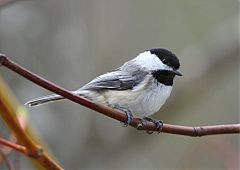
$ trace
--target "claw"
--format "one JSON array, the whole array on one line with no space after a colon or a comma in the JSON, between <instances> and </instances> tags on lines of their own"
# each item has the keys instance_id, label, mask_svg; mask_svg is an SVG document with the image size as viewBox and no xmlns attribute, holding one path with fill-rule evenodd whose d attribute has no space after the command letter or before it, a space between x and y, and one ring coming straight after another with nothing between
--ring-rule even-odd
<instances>
[{"instance_id":1,"label":"claw","mask_svg":"<svg viewBox=\"0 0 240 170\"><path fill-rule=\"evenodd\" d=\"M163 125L163 121L161 120L155 120L151 118L147 117L144 117L143 119L148 121L153 122L158 130L158 134L159 133L162 131ZM152 131L147 131L148 134L152 134L154 132Z\"/></svg>"},{"instance_id":2,"label":"claw","mask_svg":"<svg viewBox=\"0 0 240 170\"><path fill-rule=\"evenodd\" d=\"M136 129L139 130L144 130L145 128L146 122L148 122L144 119L140 119L139 118L140 122L137 126Z\"/></svg>"},{"instance_id":3,"label":"claw","mask_svg":"<svg viewBox=\"0 0 240 170\"><path fill-rule=\"evenodd\" d=\"M155 132L153 131L146 131L148 135L149 134L153 134Z\"/></svg>"},{"instance_id":4,"label":"claw","mask_svg":"<svg viewBox=\"0 0 240 170\"><path fill-rule=\"evenodd\" d=\"M144 129L144 125L143 122L141 122L137 125L136 129L139 130L143 130Z\"/></svg>"},{"instance_id":5,"label":"claw","mask_svg":"<svg viewBox=\"0 0 240 170\"><path fill-rule=\"evenodd\" d=\"M130 111L127 109L119 106L115 106L114 108L123 112L126 113L127 117L127 122L126 123L122 122L119 122L124 126L122 127L126 127L131 124L133 120L133 116L131 112L132 111Z\"/></svg>"},{"instance_id":6,"label":"claw","mask_svg":"<svg viewBox=\"0 0 240 170\"><path fill-rule=\"evenodd\" d=\"M154 122L153 122L156 126L157 130L158 128L158 132L159 134L162 130L163 126L163 121L161 120L154 120Z\"/></svg>"},{"instance_id":7,"label":"claw","mask_svg":"<svg viewBox=\"0 0 240 170\"><path fill-rule=\"evenodd\" d=\"M126 127L132 123L133 119L133 117L130 111L127 111L125 112L127 116L127 123L123 123L123 127Z\"/></svg>"}]
</instances>

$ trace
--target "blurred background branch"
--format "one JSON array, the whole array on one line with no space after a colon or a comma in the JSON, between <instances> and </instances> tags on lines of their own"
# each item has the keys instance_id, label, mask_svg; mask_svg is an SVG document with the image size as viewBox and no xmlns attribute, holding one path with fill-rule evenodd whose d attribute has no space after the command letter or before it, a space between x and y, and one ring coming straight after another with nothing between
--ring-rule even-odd
<instances>
[{"instance_id":1,"label":"blurred background branch","mask_svg":"<svg viewBox=\"0 0 240 170\"><path fill-rule=\"evenodd\" d=\"M19 110L22 110L20 105L17 105L16 99L14 97L3 81L3 79L0 79L0 114L5 123L10 127L17 139L17 142L21 143L23 146L16 145L15 146L13 142L9 142L6 140L1 139L1 144L5 144L7 146L12 146L11 148L15 150L19 150L20 151L31 158L34 158L33 161L44 169L62 169L57 163L56 164L47 152L49 151L45 150L43 151L42 147L38 146L34 140L35 138L33 132L31 136L31 134L27 134L24 129L20 124L18 119L17 117ZM3 156L3 158L5 157L6 159L6 155L10 152L6 153L6 151Z\"/></svg>"},{"instance_id":2,"label":"blurred background branch","mask_svg":"<svg viewBox=\"0 0 240 170\"><path fill-rule=\"evenodd\" d=\"M0 142L1 144L6 146L10 148L20 152L28 156L28 152L26 148L26 147L19 145L10 141L6 140L2 138L0 138Z\"/></svg>"},{"instance_id":3,"label":"blurred background branch","mask_svg":"<svg viewBox=\"0 0 240 170\"><path fill-rule=\"evenodd\" d=\"M0 0L0 8L3 8L7 6L8 5L12 5L13 3L23 1L21 0Z\"/></svg>"}]
</instances>

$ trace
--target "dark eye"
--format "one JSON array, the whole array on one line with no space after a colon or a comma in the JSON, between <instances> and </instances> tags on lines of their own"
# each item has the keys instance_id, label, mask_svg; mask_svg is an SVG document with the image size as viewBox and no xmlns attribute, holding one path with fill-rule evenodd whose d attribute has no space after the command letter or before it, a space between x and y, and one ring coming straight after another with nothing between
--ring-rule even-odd
<instances>
[{"instance_id":1,"label":"dark eye","mask_svg":"<svg viewBox=\"0 0 240 170\"><path fill-rule=\"evenodd\" d=\"M162 62L167 65L171 65L170 64L169 60L165 59L163 59Z\"/></svg>"},{"instance_id":2,"label":"dark eye","mask_svg":"<svg viewBox=\"0 0 240 170\"><path fill-rule=\"evenodd\" d=\"M165 58L161 61L165 64L167 64L167 62Z\"/></svg>"}]
</instances>

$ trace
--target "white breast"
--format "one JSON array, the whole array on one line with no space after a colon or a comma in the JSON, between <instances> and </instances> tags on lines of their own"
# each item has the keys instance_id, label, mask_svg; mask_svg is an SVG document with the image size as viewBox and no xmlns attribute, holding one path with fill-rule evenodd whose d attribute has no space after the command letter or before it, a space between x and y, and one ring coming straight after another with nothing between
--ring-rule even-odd
<instances>
[{"instance_id":1,"label":"white breast","mask_svg":"<svg viewBox=\"0 0 240 170\"><path fill-rule=\"evenodd\" d=\"M133 108L133 109L138 117L142 117L149 116L157 112L162 106L170 95L172 88L172 86L166 86L160 83L152 83L138 98L138 100L139 104L135 105Z\"/></svg>"},{"instance_id":2,"label":"white breast","mask_svg":"<svg viewBox=\"0 0 240 170\"><path fill-rule=\"evenodd\" d=\"M169 96L171 92L172 88L172 86L166 86L158 82L153 78L150 76L147 78L140 84L132 90L120 91L108 91L103 94L105 99L107 103L113 106L116 105L129 109L135 117L139 117L140 118L148 116L153 114L159 110L165 102L166 100Z\"/></svg>"}]
</instances>

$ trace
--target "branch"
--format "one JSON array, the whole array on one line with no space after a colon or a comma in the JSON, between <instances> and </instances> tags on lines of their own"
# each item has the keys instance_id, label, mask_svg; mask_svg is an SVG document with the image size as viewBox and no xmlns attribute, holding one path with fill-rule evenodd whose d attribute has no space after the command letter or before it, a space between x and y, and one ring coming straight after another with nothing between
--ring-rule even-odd
<instances>
[{"instance_id":1,"label":"branch","mask_svg":"<svg viewBox=\"0 0 240 170\"><path fill-rule=\"evenodd\" d=\"M11 148L28 156L28 152L25 146L22 146L15 143L9 141L2 138L0 138L0 144L2 144Z\"/></svg>"},{"instance_id":2,"label":"branch","mask_svg":"<svg viewBox=\"0 0 240 170\"><path fill-rule=\"evenodd\" d=\"M13 164L9 159L7 154L5 154L2 147L0 147L0 154L2 158L2 160L4 160L8 169L10 170L14 170L14 168ZM1 161L0 163L1 165Z\"/></svg>"},{"instance_id":3,"label":"branch","mask_svg":"<svg viewBox=\"0 0 240 170\"><path fill-rule=\"evenodd\" d=\"M11 128L17 139L17 140L20 144L26 148L26 152L24 151L26 155L30 158L36 158L34 159L30 159L34 162L34 166L41 167L41 169L62 169L51 157L48 153L46 149L43 152L42 146L38 145L35 141L38 141L40 144L39 140L36 140L36 137L32 136L32 133L28 133L21 125L19 121L17 116L19 113L19 107L18 107L13 103L15 103L14 98L9 92L5 86L1 81L0 86L0 115L3 119L6 124Z\"/></svg>"},{"instance_id":4,"label":"branch","mask_svg":"<svg viewBox=\"0 0 240 170\"><path fill-rule=\"evenodd\" d=\"M7 106L4 100L0 99L0 114L4 120L13 130L19 142L20 142L24 145L25 149L23 148L19 148L18 151L22 150L22 154L23 153L29 157L32 158L36 158L33 160L36 160L43 168L48 169L55 169L59 170L62 169L47 153L43 151L42 147L38 146L26 133L21 127L12 109L8 107ZM1 142L8 146L13 148L14 146L9 143L8 144L8 145L6 143L6 141L1 140Z\"/></svg>"},{"instance_id":5,"label":"branch","mask_svg":"<svg viewBox=\"0 0 240 170\"><path fill-rule=\"evenodd\" d=\"M82 105L103 114L107 116L122 122L127 122L127 118L126 114L106 106L95 103L92 101L81 96L76 95L65 89L50 82L31 72L17 64L12 61L3 54L0 57L0 65L2 65L22 76L40 86L62 96L74 102ZM192 127L175 125L168 124L164 124L161 132L181 135L192 136L192 137L210 135L223 134L240 133L240 124L219 125L209 126ZM144 127L146 131L158 131L154 123L148 122ZM136 128L139 123L141 123L139 119L134 118L131 126Z\"/></svg>"}]
</instances>

